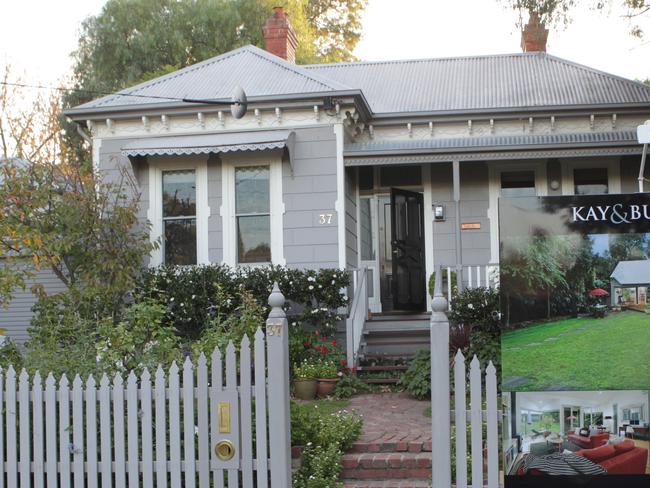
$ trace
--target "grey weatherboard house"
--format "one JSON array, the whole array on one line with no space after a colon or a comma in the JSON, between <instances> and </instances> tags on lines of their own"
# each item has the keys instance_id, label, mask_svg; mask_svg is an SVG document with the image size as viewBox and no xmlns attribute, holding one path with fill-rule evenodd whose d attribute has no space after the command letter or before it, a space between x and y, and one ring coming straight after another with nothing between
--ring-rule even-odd
<instances>
[{"instance_id":1,"label":"grey weatherboard house","mask_svg":"<svg viewBox=\"0 0 650 488\"><path fill-rule=\"evenodd\" d=\"M134 173L141 190L141 219L151 221L153 239L163 236L164 248L152 255L149 263L225 263L233 266L269 263L305 268L335 267L355 271L350 318L347 322L348 351L355 359L374 343L383 353L417 347L428 342L428 323L423 313L431 307L426 283L436 264L460 270L465 286L494 285L499 274L497 203L500 195L570 195L575 193L636 191L641 149L636 140L636 127L650 117L650 87L537 51L503 55L398 61L303 65L292 64L296 36L280 8L273 15L285 23L285 43L266 43L272 52L246 46L66 111L91 137L94 165L111 179L123 168ZM29 321L28 297L20 295L0 323L20 339ZM248 96L248 111L242 119L233 118L227 106L213 105L200 100L229 100L238 85Z\"/></svg>"}]
</instances>

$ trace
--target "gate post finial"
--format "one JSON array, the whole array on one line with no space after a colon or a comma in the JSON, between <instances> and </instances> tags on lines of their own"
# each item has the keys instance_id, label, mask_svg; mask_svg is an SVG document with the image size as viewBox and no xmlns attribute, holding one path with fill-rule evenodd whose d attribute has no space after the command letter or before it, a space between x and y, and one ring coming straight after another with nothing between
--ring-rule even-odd
<instances>
[{"instance_id":1,"label":"gate post finial","mask_svg":"<svg viewBox=\"0 0 650 488\"><path fill-rule=\"evenodd\" d=\"M435 266L434 296L432 300L432 312L439 312L443 313L447 311L448 307L448 302L442 293L442 269L439 264Z\"/></svg>"},{"instance_id":2,"label":"gate post finial","mask_svg":"<svg viewBox=\"0 0 650 488\"><path fill-rule=\"evenodd\" d=\"M274 282L272 291L268 299L268 303L272 308L269 314L269 318L285 318L286 315L283 309L285 302L285 298L281 291L277 282Z\"/></svg>"}]
</instances>

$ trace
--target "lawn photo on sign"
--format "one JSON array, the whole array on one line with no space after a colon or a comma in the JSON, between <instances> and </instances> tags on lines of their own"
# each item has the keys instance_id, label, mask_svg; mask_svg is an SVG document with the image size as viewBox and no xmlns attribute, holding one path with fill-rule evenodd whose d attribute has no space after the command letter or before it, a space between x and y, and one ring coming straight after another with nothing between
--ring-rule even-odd
<instances>
[{"instance_id":1,"label":"lawn photo on sign","mask_svg":"<svg viewBox=\"0 0 650 488\"><path fill-rule=\"evenodd\" d=\"M502 335L502 369L504 390L524 391L645 389L650 386L650 266L650 232L612 232L600 223L580 231L568 221L566 212L558 211L559 206L547 204L552 198L538 199L510 199L500 202L501 216L517 214L526 220L501 220L501 256L500 267L502 315L506 328ZM569 208L581 205L580 198L564 199ZM631 230L645 230L641 225Z\"/></svg>"}]
</instances>

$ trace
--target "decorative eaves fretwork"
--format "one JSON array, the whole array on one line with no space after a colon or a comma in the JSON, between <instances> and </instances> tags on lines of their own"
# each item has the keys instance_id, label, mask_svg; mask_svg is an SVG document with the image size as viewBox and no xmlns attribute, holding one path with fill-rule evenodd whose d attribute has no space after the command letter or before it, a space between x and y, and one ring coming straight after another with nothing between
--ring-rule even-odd
<instances>
[{"instance_id":1,"label":"decorative eaves fretwork","mask_svg":"<svg viewBox=\"0 0 650 488\"><path fill-rule=\"evenodd\" d=\"M343 121L343 125L346 130L352 139L355 139L360 136L363 132L365 128L365 124L360 121L360 114L357 112L352 113L347 110L345 114L345 118Z\"/></svg>"},{"instance_id":2,"label":"decorative eaves fretwork","mask_svg":"<svg viewBox=\"0 0 650 488\"><path fill-rule=\"evenodd\" d=\"M629 147L565 149L554 149L534 151L499 151L472 153L435 154L383 156L353 157L344 156L345 166L367 166L400 165L426 163L449 162L454 160L465 161L539 159L565 157L621 156L626 155L637 155L641 153L640 147L634 146Z\"/></svg>"}]
</instances>

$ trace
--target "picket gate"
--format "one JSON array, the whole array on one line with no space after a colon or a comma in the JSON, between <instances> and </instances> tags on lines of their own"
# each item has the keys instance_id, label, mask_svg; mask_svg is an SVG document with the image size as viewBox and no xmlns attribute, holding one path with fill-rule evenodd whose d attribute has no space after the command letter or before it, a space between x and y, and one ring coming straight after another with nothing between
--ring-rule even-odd
<instances>
[{"instance_id":1,"label":"picket gate","mask_svg":"<svg viewBox=\"0 0 650 488\"><path fill-rule=\"evenodd\" d=\"M431 353L432 445L436 448L432 460L432 488L452 488L451 424L455 425L455 477L453 481L456 488L499 488L499 454L498 427L501 417L497 402L497 382L496 369L490 360L483 373L478 357L474 356L470 363L469 380L469 406L467 402L467 378L466 359L459 350L455 356L453 369L454 403L453 413L450 405L451 383L450 379L448 303L442 293L442 275L437 268L431 319ZM483 439L483 424L487 426L485 439ZM466 459L469 452L471 460L471 469ZM468 427L470 438L469 446L467 439Z\"/></svg>"},{"instance_id":2,"label":"picket gate","mask_svg":"<svg viewBox=\"0 0 650 488\"><path fill-rule=\"evenodd\" d=\"M71 385L65 375L57 381L51 373L44 380L38 372L31 377L24 370L18 374L12 367L0 372L0 488L107 488L118 487L141 488L269 488L290 487L290 434L288 380L288 333L286 317L282 309L284 299L276 285L268 300L272 309L266 324L266 334L258 327L252 342L244 336L238 354L232 341L223 352L216 348L209 360L202 354L194 364L187 358L180 369L176 362L166 371L159 367L152 375L146 368L138 378L132 371L125 379L118 374L111 378L104 375L97 384L92 376L85 379L75 375Z\"/></svg>"}]
</instances>

